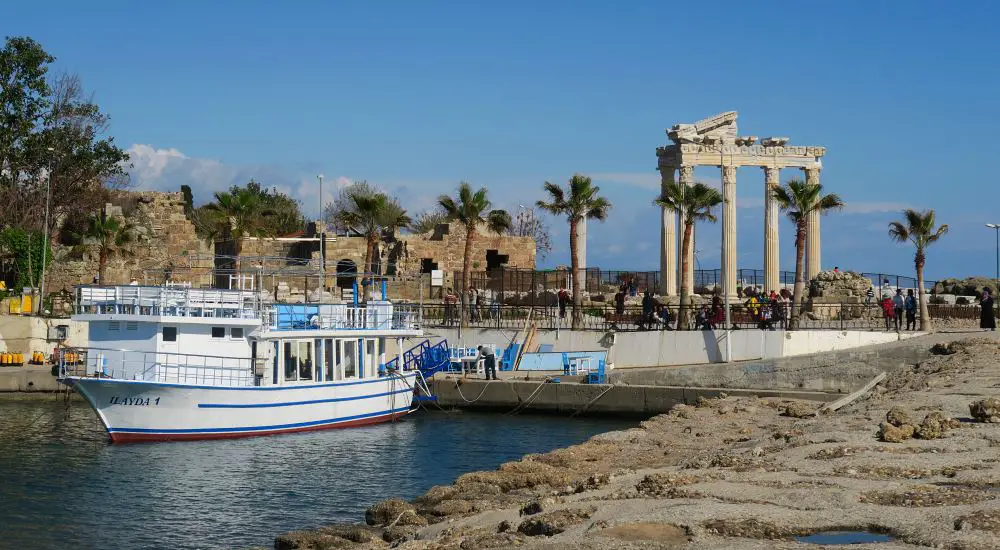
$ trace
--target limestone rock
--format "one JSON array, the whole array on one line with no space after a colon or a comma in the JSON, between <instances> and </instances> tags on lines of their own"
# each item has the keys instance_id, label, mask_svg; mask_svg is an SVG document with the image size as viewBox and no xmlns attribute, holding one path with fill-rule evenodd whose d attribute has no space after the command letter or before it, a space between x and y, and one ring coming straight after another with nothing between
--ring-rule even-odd
<instances>
[{"instance_id":1,"label":"limestone rock","mask_svg":"<svg viewBox=\"0 0 1000 550\"><path fill-rule=\"evenodd\" d=\"M418 515L414 506L400 499L390 499L375 504L368 508L365 513L365 520L368 525L388 525L392 524L401 525L426 525L426 520Z\"/></svg>"},{"instance_id":2,"label":"limestone rock","mask_svg":"<svg viewBox=\"0 0 1000 550\"><path fill-rule=\"evenodd\" d=\"M783 416L786 416L794 418L803 418L812 417L815 412L815 408L807 403L795 401L797 402L792 402L785 406Z\"/></svg>"},{"instance_id":3,"label":"limestone rock","mask_svg":"<svg viewBox=\"0 0 1000 550\"><path fill-rule=\"evenodd\" d=\"M275 539L274 548L278 550L346 548L358 544L370 543L381 540L380 533L366 526L358 525L334 525L313 530L305 531L298 531L280 535Z\"/></svg>"},{"instance_id":4,"label":"limestone rock","mask_svg":"<svg viewBox=\"0 0 1000 550\"><path fill-rule=\"evenodd\" d=\"M904 425L913 423L907 413L901 408L897 406L893 406L886 414L886 422L896 427L901 427Z\"/></svg>"},{"instance_id":5,"label":"limestone rock","mask_svg":"<svg viewBox=\"0 0 1000 550\"><path fill-rule=\"evenodd\" d=\"M969 407L971 416L978 422L1000 423L1000 399L996 398L988 398L971 403Z\"/></svg>"},{"instance_id":6,"label":"limestone rock","mask_svg":"<svg viewBox=\"0 0 1000 550\"><path fill-rule=\"evenodd\" d=\"M530 536L552 536L561 533L571 526L580 524L587 520L596 509L592 507L587 509L565 509L547 513L523 521L518 527L518 532Z\"/></svg>"},{"instance_id":7,"label":"limestone rock","mask_svg":"<svg viewBox=\"0 0 1000 550\"><path fill-rule=\"evenodd\" d=\"M915 426L908 424L904 424L898 427L888 422L883 422L880 424L879 437L884 442L898 443L906 440L912 438L915 432Z\"/></svg>"},{"instance_id":8,"label":"limestone rock","mask_svg":"<svg viewBox=\"0 0 1000 550\"><path fill-rule=\"evenodd\" d=\"M947 417L940 411L932 411L926 415L922 422L917 428L915 435L921 439L936 439L942 437L944 433L951 429L956 428L960 426L960 422L954 419Z\"/></svg>"}]
</instances>

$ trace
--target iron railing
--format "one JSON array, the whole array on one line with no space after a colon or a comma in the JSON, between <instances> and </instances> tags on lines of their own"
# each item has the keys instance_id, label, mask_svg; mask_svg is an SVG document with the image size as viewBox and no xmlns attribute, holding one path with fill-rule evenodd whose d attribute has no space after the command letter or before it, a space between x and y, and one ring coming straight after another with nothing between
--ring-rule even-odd
<instances>
[{"instance_id":1,"label":"iron railing","mask_svg":"<svg viewBox=\"0 0 1000 550\"><path fill-rule=\"evenodd\" d=\"M60 351L58 362L60 379L71 376L102 378L121 380L215 386L241 387L257 385L251 358L228 357L162 352L151 352L120 349L94 348L66 348Z\"/></svg>"}]
</instances>

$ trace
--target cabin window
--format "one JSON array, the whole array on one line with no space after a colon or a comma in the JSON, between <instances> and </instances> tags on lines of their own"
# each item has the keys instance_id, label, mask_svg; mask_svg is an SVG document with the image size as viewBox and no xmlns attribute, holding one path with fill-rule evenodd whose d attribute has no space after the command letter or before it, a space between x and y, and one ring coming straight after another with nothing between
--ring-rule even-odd
<instances>
[{"instance_id":1,"label":"cabin window","mask_svg":"<svg viewBox=\"0 0 1000 550\"><path fill-rule=\"evenodd\" d=\"M342 362L344 374L344 378L353 378L357 377L357 364L358 356L357 341L353 340L343 341L343 353Z\"/></svg>"},{"instance_id":2,"label":"cabin window","mask_svg":"<svg viewBox=\"0 0 1000 550\"><path fill-rule=\"evenodd\" d=\"M177 327L162 327L162 340L165 342L173 342L177 341Z\"/></svg>"},{"instance_id":3,"label":"cabin window","mask_svg":"<svg viewBox=\"0 0 1000 550\"><path fill-rule=\"evenodd\" d=\"M324 380L329 381L337 380L334 373L335 366L334 357L335 352L334 349L336 346L334 340L330 339L326 339L324 343L324 355L325 373Z\"/></svg>"},{"instance_id":4,"label":"cabin window","mask_svg":"<svg viewBox=\"0 0 1000 550\"><path fill-rule=\"evenodd\" d=\"M212 338L225 338L225 327L211 327L211 334Z\"/></svg>"},{"instance_id":5,"label":"cabin window","mask_svg":"<svg viewBox=\"0 0 1000 550\"><path fill-rule=\"evenodd\" d=\"M313 359L313 349L312 342L304 341L306 342L298 342L299 350L298 361L299 359L299 380L313 380L313 370L314 366Z\"/></svg>"},{"instance_id":6,"label":"cabin window","mask_svg":"<svg viewBox=\"0 0 1000 550\"><path fill-rule=\"evenodd\" d=\"M379 362L376 349L376 340L370 339L366 341L366 354L365 363L371 366L371 372L377 373L378 371Z\"/></svg>"},{"instance_id":7,"label":"cabin window","mask_svg":"<svg viewBox=\"0 0 1000 550\"><path fill-rule=\"evenodd\" d=\"M284 381L290 381L313 380L313 350L312 342L308 341L297 341L295 342L285 342L284 346Z\"/></svg>"},{"instance_id":8,"label":"cabin window","mask_svg":"<svg viewBox=\"0 0 1000 550\"><path fill-rule=\"evenodd\" d=\"M285 342L284 347L284 381L297 381L298 365L298 350L297 343L293 342Z\"/></svg>"},{"instance_id":9,"label":"cabin window","mask_svg":"<svg viewBox=\"0 0 1000 550\"><path fill-rule=\"evenodd\" d=\"M120 322L116 321L111 321L108 328L110 332L111 331L115 332L120 331Z\"/></svg>"},{"instance_id":10,"label":"cabin window","mask_svg":"<svg viewBox=\"0 0 1000 550\"><path fill-rule=\"evenodd\" d=\"M241 327L231 327L230 332L231 338L236 339L243 339L244 335L244 329Z\"/></svg>"}]
</instances>

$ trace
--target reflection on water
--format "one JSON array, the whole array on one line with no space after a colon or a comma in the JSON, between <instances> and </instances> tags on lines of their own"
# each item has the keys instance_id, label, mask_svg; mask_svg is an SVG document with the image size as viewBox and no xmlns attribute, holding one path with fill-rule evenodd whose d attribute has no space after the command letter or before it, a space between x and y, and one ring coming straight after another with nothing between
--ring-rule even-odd
<instances>
[{"instance_id":1,"label":"reflection on water","mask_svg":"<svg viewBox=\"0 0 1000 550\"><path fill-rule=\"evenodd\" d=\"M0 548L228 548L258 545L270 547L277 533L340 521L361 521L365 507L388 496L415 497L433 485L448 483L463 472L491 468L527 453L540 452L586 440L592 434L627 426L625 421L464 413L419 413L401 422L370 427L228 441L121 445L110 445L95 414L78 399L67 410L61 398L15 398L0 396Z\"/></svg>"}]
</instances>

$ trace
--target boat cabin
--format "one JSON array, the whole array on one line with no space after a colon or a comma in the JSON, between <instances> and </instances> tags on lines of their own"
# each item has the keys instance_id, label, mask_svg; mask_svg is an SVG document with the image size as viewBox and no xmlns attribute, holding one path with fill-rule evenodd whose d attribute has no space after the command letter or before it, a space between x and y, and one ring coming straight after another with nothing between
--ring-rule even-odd
<instances>
[{"instance_id":1,"label":"boat cabin","mask_svg":"<svg viewBox=\"0 0 1000 550\"><path fill-rule=\"evenodd\" d=\"M387 300L372 300L363 305L335 304L264 304L259 293L252 290L196 289L182 287L126 285L122 286L82 286L77 288L74 319L88 322L90 343L81 360L88 375L169 383L220 386L273 386L335 382L378 377L384 373L388 353L400 354L404 339L421 335L418 312L397 308Z\"/></svg>"}]
</instances>

